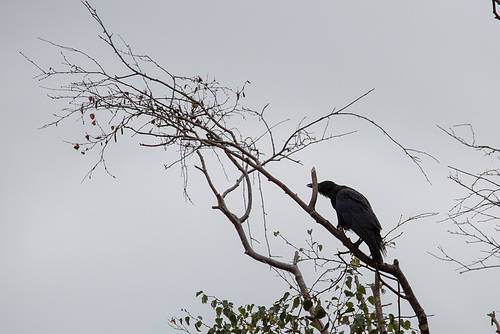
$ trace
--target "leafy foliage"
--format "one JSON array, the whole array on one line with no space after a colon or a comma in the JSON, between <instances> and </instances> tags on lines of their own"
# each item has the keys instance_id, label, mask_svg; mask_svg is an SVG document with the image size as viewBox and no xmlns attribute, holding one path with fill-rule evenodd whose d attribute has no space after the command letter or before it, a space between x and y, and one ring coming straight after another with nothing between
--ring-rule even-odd
<instances>
[{"instance_id":1,"label":"leafy foliage","mask_svg":"<svg viewBox=\"0 0 500 334\"><path fill-rule=\"evenodd\" d=\"M398 263L392 264L383 263L378 266L341 231L315 210L317 190L314 186L309 204L281 178L281 168L277 172L270 166L283 162L300 163L298 153L312 146L353 132L340 132L330 126L334 119L353 117L377 128L424 172L420 164L421 151L405 148L393 138L378 124L365 116L346 110L372 91L371 90L344 106L308 120L303 119L294 125L280 128L287 120L269 122L264 107L260 110L243 107L247 82L239 89L228 88L209 78L175 75L148 56L135 53L123 40L117 43L115 35L107 30L96 10L85 0L84 5L102 30L99 37L111 50L119 67L106 65L90 54L75 48L47 42L60 50L63 61L60 66L44 69L28 58L41 72L37 78L42 81L60 77L71 78L70 82L51 89L51 98L69 103L50 125L57 125L68 119L78 120L84 128L77 139L71 141L72 148L81 154L97 150L100 157L88 176L101 164L107 172L105 153L108 146L124 142L123 134L129 134L146 147L159 147L175 155L165 167L179 165L184 182L184 193L187 198L188 171L194 169L201 172L216 203L212 208L221 212L236 231L247 256L272 268L294 288L298 295L286 294L269 308L253 306L236 307L231 302L200 294L203 303L211 305L217 317L207 325L201 317L193 317L188 313L184 318L172 319L172 327L189 332L193 327L197 331L207 328L209 333L311 333L316 329L323 333L372 332L376 324L387 322L387 329L395 331L394 317L381 321L383 311L378 299L368 295L366 286L359 283L360 268L377 269L400 283L406 300L416 314L422 333L429 333L426 315ZM320 256L324 246L312 241L312 230L307 231L311 238L305 249L284 241L295 249L295 256L291 261L273 252L268 242L264 194L261 178L268 180L271 186L279 189L299 207L345 246L349 251L338 251L335 258ZM263 237L266 241L266 252L254 247L250 226L263 220ZM313 283L308 287L298 263L303 266L311 263L317 271ZM254 220L255 204L257 199L261 199L261 217ZM346 260L350 252L357 257L354 264ZM314 184L318 183L314 168L310 173ZM222 169L225 178L219 178Z\"/></svg>"},{"instance_id":2,"label":"leafy foliage","mask_svg":"<svg viewBox=\"0 0 500 334\"><path fill-rule=\"evenodd\" d=\"M188 333L203 332L209 334L258 334L302 333L311 334L316 332L370 334L379 333L381 326L389 333L401 334L406 333L416 333L410 320L399 319L393 314L388 314L381 323L378 322L374 306L374 297L369 286L360 283L355 268L346 270L343 280L332 289L333 297L320 299L319 296L304 300L300 295L293 295L287 292L269 307L248 304L243 306L236 306L232 302L207 295L202 291L197 292L197 296L201 298L201 302L210 306L215 313L215 318L207 324L201 316L194 316L184 309L186 316L171 319L169 324L172 328ZM322 320L323 328L319 325L317 320ZM358 260L354 259L354 263Z\"/></svg>"}]
</instances>

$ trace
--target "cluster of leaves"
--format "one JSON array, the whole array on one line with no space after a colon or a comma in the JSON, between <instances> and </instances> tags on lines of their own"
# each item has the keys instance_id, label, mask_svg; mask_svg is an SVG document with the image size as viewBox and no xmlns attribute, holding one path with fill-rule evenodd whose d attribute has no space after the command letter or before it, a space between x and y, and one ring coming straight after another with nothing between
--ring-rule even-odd
<instances>
[{"instance_id":1,"label":"cluster of leaves","mask_svg":"<svg viewBox=\"0 0 500 334\"><path fill-rule=\"evenodd\" d=\"M395 315L391 314L390 313L387 322L387 331L391 333L402 334L406 332L403 330L411 330L410 334L414 334L417 332L411 328L411 321L409 320L398 319Z\"/></svg>"},{"instance_id":2,"label":"cluster of leaves","mask_svg":"<svg viewBox=\"0 0 500 334\"><path fill-rule=\"evenodd\" d=\"M293 296L288 291L270 307L258 306L251 304L237 307L232 302L207 295L201 291L197 293L203 304L209 304L215 313L215 320L208 325L201 316L193 316L186 311L187 315L182 318L172 318L169 325L175 329L190 333L190 328L194 328L198 333L202 331L211 334L249 334L260 333L267 334L290 333L302 333L311 334L315 332L344 334L349 333L367 333L374 334L383 331L390 333L402 334L407 333L415 334L410 320L403 320L392 314L388 314L382 321L378 321L374 306L375 300L370 288L366 285L359 283L355 269L347 269L343 281L335 286L331 291L335 292L335 296L321 300L319 295L312 298L304 300L298 295Z\"/></svg>"},{"instance_id":3,"label":"cluster of leaves","mask_svg":"<svg viewBox=\"0 0 500 334\"><path fill-rule=\"evenodd\" d=\"M342 290L341 298L332 297L326 309L332 309L332 311L337 312L336 320L341 324L349 327L349 333L354 333L358 334L365 333L376 333L383 332L401 334L405 333L405 330L411 330L412 324L410 320L403 320L391 313L384 317L382 320L378 321L376 312L374 308L375 302L375 298L373 294L366 291L372 291L370 286L360 283L357 275L354 269L348 269L343 285L337 285L334 290ZM359 260L354 258L352 262L356 267L359 266ZM414 334L413 330L409 333ZM344 333L343 330L338 333Z\"/></svg>"},{"instance_id":4,"label":"cluster of leaves","mask_svg":"<svg viewBox=\"0 0 500 334\"><path fill-rule=\"evenodd\" d=\"M200 333L202 326L209 329L205 332L211 334L233 333L237 334L250 333L303 333L305 328L305 333L313 333L313 328L308 325L312 322L297 312L302 305L300 297L291 297L290 293L285 293L283 297L274 303L271 307L257 306L253 304L237 307L231 302L204 294L203 291L199 291L196 296L201 296L201 300L203 304L209 304L215 312L216 316L213 325L204 324L202 316L194 317L189 314L182 318L173 318L170 322L170 326L176 329L182 330L189 333L187 326L192 326Z\"/></svg>"},{"instance_id":5,"label":"cluster of leaves","mask_svg":"<svg viewBox=\"0 0 500 334\"><path fill-rule=\"evenodd\" d=\"M340 323L349 326L351 333L362 333L369 329L376 320L376 315L374 311L370 311L369 306L374 306L374 298L372 294L366 298L367 291L366 287L358 282L352 273L352 269L348 269L348 275L347 275L344 283L345 287L343 291L344 302L344 307L338 308L338 313L337 318ZM332 297L330 303L327 308L335 307L339 300L337 297ZM336 291L342 288L341 286L336 286Z\"/></svg>"}]
</instances>

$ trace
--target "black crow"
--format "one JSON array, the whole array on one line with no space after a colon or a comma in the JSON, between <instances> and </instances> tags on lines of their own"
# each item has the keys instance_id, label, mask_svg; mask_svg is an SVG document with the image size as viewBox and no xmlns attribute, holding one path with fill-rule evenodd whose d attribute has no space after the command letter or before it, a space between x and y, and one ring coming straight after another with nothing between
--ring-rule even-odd
<instances>
[{"instance_id":1,"label":"black crow","mask_svg":"<svg viewBox=\"0 0 500 334\"><path fill-rule=\"evenodd\" d=\"M385 254L385 249L383 245L382 238L380 234L381 226L368 201L361 193L349 187L337 184L331 181L324 181L318 184L318 192L322 195L330 198L332 204L337 213L339 227L348 230L354 231L368 246L374 261L378 264L383 262L382 254ZM306 185L312 188L312 184Z\"/></svg>"}]
</instances>

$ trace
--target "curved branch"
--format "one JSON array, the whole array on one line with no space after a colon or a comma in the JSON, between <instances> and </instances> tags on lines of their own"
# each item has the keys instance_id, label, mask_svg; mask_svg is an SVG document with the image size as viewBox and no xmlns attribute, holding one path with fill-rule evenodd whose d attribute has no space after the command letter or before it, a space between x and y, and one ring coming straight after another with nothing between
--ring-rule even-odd
<instances>
[{"instance_id":1,"label":"curved branch","mask_svg":"<svg viewBox=\"0 0 500 334\"><path fill-rule=\"evenodd\" d=\"M227 153L230 151L226 150L225 151L225 152L227 156L236 168L241 172L243 177L244 177L246 186L247 186L247 199L248 201L245 212L241 218L239 218L239 221L242 222L246 221L250 215L252 208L253 199L252 192L252 185L248 175L248 171L239 163L234 158L231 154Z\"/></svg>"},{"instance_id":2,"label":"curved branch","mask_svg":"<svg viewBox=\"0 0 500 334\"><path fill-rule=\"evenodd\" d=\"M201 171L205 177L210 188L218 201L218 205L214 208L219 209L231 222L235 228L245 251L245 254L257 261L288 272L293 275L298 286L301 295L304 300L310 300L311 298L310 294L302 274L297 264L296 257L295 255L291 264L276 260L268 256L262 255L254 250L249 241L243 228L242 220L239 218L229 210L223 198L215 187L210 177L202 154L198 150L197 153L202 166L196 168ZM325 328L321 320L314 318L314 309L312 308L308 311L313 318L313 321L317 323L320 328ZM328 331L323 329L320 333L324 334L328 334Z\"/></svg>"}]
</instances>

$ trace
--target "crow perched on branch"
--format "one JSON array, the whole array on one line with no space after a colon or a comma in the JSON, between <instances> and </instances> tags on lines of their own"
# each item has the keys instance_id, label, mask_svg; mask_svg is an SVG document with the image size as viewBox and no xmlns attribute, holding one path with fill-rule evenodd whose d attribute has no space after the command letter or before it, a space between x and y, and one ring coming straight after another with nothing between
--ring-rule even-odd
<instances>
[{"instance_id":1,"label":"crow perched on branch","mask_svg":"<svg viewBox=\"0 0 500 334\"><path fill-rule=\"evenodd\" d=\"M349 187L337 184L331 181L324 181L318 184L318 192L324 196L330 198L332 204L337 213L339 227L344 229L353 231L366 243L370 250L373 260L378 264L383 263L382 253L385 255L385 249L383 245L382 238L380 234L381 226L368 201L361 193ZM306 186L312 188L312 183Z\"/></svg>"}]
</instances>

